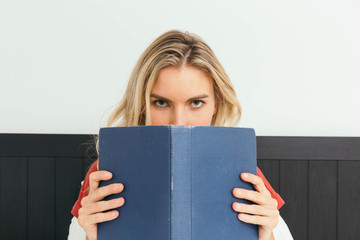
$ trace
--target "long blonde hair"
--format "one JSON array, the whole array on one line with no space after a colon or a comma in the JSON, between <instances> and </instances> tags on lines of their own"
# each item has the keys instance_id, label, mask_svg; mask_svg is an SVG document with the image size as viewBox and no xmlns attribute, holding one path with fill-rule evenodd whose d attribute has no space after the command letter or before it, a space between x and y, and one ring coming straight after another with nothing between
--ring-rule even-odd
<instances>
[{"instance_id":1,"label":"long blonde hair","mask_svg":"<svg viewBox=\"0 0 360 240\"><path fill-rule=\"evenodd\" d=\"M157 77L160 71L169 66L173 66L179 68L183 66L190 66L195 67L201 70L213 79L215 99L217 110L211 121L211 126L236 126L240 119L242 110L234 89L232 84L224 69L209 46L197 35L175 30L171 30L161 35L150 44L138 60L133 70L126 89L124 96L110 116L105 127L151 125L150 115L150 93ZM97 137L96 142L97 153L99 141Z\"/></svg>"}]
</instances>

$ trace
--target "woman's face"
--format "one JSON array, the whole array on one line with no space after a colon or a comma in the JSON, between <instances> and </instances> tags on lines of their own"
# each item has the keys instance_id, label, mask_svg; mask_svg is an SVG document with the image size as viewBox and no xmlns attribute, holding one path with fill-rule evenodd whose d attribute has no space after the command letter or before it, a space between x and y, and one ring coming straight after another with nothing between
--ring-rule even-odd
<instances>
[{"instance_id":1,"label":"woman's face","mask_svg":"<svg viewBox=\"0 0 360 240\"><path fill-rule=\"evenodd\" d=\"M150 95L150 110L152 125L195 125L210 126L213 115L216 113L215 100L212 79L199 69L193 67L185 66L178 69L171 66L161 70L155 82Z\"/></svg>"}]
</instances>

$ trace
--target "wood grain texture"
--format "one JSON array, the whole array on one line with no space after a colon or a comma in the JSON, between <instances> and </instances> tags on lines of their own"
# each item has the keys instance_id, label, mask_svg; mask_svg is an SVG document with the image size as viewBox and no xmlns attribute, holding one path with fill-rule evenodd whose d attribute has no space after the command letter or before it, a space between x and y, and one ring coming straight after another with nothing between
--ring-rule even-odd
<instances>
[{"instance_id":1,"label":"wood grain texture","mask_svg":"<svg viewBox=\"0 0 360 240\"><path fill-rule=\"evenodd\" d=\"M311 183L309 186L309 239L325 239L329 240L336 239L337 233L337 161L309 161L309 182Z\"/></svg>"},{"instance_id":2,"label":"wood grain texture","mask_svg":"<svg viewBox=\"0 0 360 240\"><path fill-rule=\"evenodd\" d=\"M28 223L27 239L31 240L44 239L54 239L55 217L55 200L54 196L55 190L55 158L34 157L30 157L28 163L28 203L27 201L28 214L27 225Z\"/></svg>"},{"instance_id":3,"label":"wood grain texture","mask_svg":"<svg viewBox=\"0 0 360 240\"><path fill-rule=\"evenodd\" d=\"M351 239L355 240L360 238L360 161L340 161L338 167L338 172L339 176L338 181L338 239Z\"/></svg>"},{"instance_id":4,"label":"wood grain texture","mask_svg":"<svg viewBox=\"0 0 360 240\"><path fill-rule=\"evenodd\" d=\"M266 178L274 190L279 194L280 192L280 179L279 168L280 168L278 160L258 160L258 166L263 173Z\"/></svg>"},{"instance_id":5,"label":"wood grain texture","mask_svg":"<svg viewBox=\"0 0 360 240\"><path fill-rule=\"evenodd\" d=\"M83 158L82 177L83 175L82 179L84 179L87 173L91 166L96 160L94 157L93 159L87 158Z\"/></svg>"},{"instance_id":6,"label":"wood grain texture","mask_svg":"<svg viewBox=\"0 0 360 240\"><path fill-rule=\"evenodd\" d=\"M280 163L280 196L285 200L285 205L280 209L280 213L284 219L288 226L292 234L294 239L308 239L308 187L309 183L308 178L308 166L309 162L304 160L299 160L295 161L291 160L281 160Z\"/></svg>"},{"instance_id":7,"label":"wood grain texture","mask_svg":"<svg viewBox=\"0 0 360 240\"><path fill-rule=\"evenodd\" d=\"M258 159L290 160L358 160L360 155L360 137L281 137L259 136L257 138L257 147L258 151L257 153Z\"/></svg>"},{"instance_id":8,"label":"wood grain texture","mask_svg":"<svg viewBox=\"0 0 360 240\"><path fill-rule=\"evenodd\" d=\"M61 134L0 134L0 156L23 156L52 157L76 157L91 156L95 154L93 148L91 148L93 141L93 135L83 135Z\"/></svg>"},{"instance_id":9,"label":"wood grain texture","mask_svg":"<svg viewBox=\"0 0 360 240\"><path fill-rule=\"evenodd\" d=\"M56 168L55 191L55 240L67 239L68 234L69 230L69 226L72 218L71 210L77 199L80 190L82 178L83 158L56 158Z\"/></svg>"},{"instance_id":10,"label":"wood grain texture","mask_svg":"<svg viewBox=\"0 0 360 240\"><path fill-rule=\"evenodd\" d=\"M0 239L6 239L19 240L26 239L27 229L27 157L0 157L0 223Z\"/></svg>"}]
</instances>

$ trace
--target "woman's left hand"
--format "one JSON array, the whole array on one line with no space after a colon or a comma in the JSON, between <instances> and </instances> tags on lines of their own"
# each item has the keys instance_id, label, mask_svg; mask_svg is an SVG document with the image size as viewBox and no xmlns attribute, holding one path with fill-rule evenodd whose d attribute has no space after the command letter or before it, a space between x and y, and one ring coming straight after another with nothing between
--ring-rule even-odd
<instances>
[{"instance_id":1,"label":"woman's left hand","mask_svg":"<svg viewBox=\"0 0 360 240\"><path fill-rule=\"evenodd\" d=\"M279 221L279 212L277 208L277 201L271 197L270 193L265 186L263 181L260 177L250 173L243 173L240 178L244 181L252 183L256 191L243 189L239 188L234 188L232 193L234 197L241 199L247 199L257 204L244 204L236 202L232 203L232 207L234 211L239 212L238 217L239 220L244 222L258 225L259 240L268 240L272 235L272 231L277 225Z\"/></svg>"}]
</instances>

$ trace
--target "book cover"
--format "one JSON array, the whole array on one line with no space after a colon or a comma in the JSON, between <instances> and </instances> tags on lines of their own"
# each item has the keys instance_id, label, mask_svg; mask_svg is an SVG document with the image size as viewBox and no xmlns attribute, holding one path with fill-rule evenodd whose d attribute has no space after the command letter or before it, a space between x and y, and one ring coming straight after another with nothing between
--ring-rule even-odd
<instances>
[{"instance_id":1,"label":"book cover","mask_svg":"<svg viewBox=\"0 0 360 240\"><path fill-rule=\"evenodd\" d=\"M130 240L145 239L168 240L195 240L244 239L249 240L258 239L258 226L239 221L236 213L231 206L234 201L251 204L250 201L235 198L232 194L232 188L237 187L253 190L252 184L240 180L240 173L245 172L256 174L256 138L254 129L248 128L224 127L163 125L161 126L145 126L102 128L99 134L99 169L113 172L112 180L100 182L100 187L113 183L123 183L125 188L122 193L109 196L105 200L121 197L125 197L125 204L117 209L120 215L114 220L98 224L98 239L103 240L113 239Z\"/></svg>"}]
</instances>

